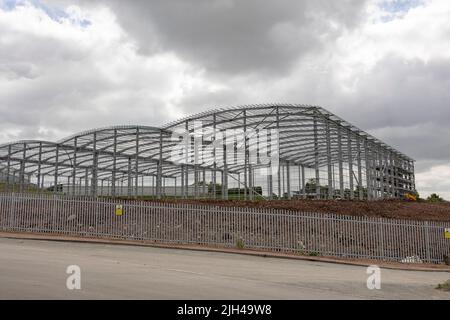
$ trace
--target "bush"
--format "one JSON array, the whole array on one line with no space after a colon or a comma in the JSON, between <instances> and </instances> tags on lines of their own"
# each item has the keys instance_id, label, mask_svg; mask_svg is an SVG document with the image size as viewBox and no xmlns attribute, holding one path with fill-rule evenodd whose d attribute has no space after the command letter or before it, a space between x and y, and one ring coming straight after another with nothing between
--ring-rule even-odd
<instances>
[{"instance_id":1,"label":"bush","mask_svg":"<svg viewBox=\"0 0 450 320\"><path fill-rule=\"evenodd\" d=\"M236 247L239 249L243 249L245 245L243 239L240 238L236 240Z\"/></svg>"},{"instance_id":2,"label":"bush","mask_svg":"<svg viewBox=\"0 0 450 320\"><path fill-rule=\"evenodd\" d=\"M432 202L442 202L445 200L438 195L439 194L434 193L430 195L427 199L427 201Z\"/></svg>"},{"instance_id":3,"label":"bush","mask_svg":"<svg viewBox=\"0 0 450 320\"><path fill-rule=\"evenodd\" d=\"M450 257L446 255L444 255L443 258L445 264L450 266Z\"/></svg>"}]
</instances>

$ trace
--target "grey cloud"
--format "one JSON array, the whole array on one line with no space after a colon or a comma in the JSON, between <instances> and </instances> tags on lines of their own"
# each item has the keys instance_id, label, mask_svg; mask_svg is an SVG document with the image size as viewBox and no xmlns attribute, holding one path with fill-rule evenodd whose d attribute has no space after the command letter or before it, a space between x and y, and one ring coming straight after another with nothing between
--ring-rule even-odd
<instances>
[{"instance_id":1,"label":"grey cloud","mask_svg":"<svg viewBox=\"0 0 450 320\"><path fill-rule=\"evenodd\" d=\"M280 78L256 84L256 76L228 82L229 88L213 93L200 93L185 98L181 103L188 114L197 108L217 105L221 106L275 101L312 104L318 104L335 113L355 125L377 137L420 162L438 164L450 160L450 110L448 102L450 98L450 59L434 59L427 62L401 59L397 56L387 56L376 64L373 70L359 78L352 93L343 92L331 73L319 73L314 69L304 68L287 81L289 86L279 85ZM419 170L425 170L427 166L418 165ZM260 90L259 95L255 94L255 86Z\"/></svg>"},{"instance_id":2,"label":"grey cloud","mask_svg":"<svg viewBox=\"0 0 450 320\"><path fill-rule=\"evenodd\" d=\"M16 62L17 63L9 63L3 62L5 63L0 63L0 77L4 77L8 80L13 80L23 78L32 79L37 76L36 71L33 64Z\"/></svg>"},{"instance_id":3,"label":"grey cloud","mask_svg":"<svg viewBox=\"0 0 450 320\"><path fill-rule=\"evenodd\" d=\"M440 126L434 123L430 122L425 124L416 126L405 126L393 128L382 128L375 130L375 135L409 155L415 159L421 161L432 162L436 164L448 161L450 158L450 142L448 138L450 135L450 128L447 126Z\"/></svg>"},{"instance_id":4,"label":"grey cloud","mask_svg":"<svg viewBox=\"0 0 450 320\"><path fill-rule=\"evenodd\" d=\"M85 59L70 59L71 54L56 54L45 57L45 53L53 48L54 40L37 39L31 36L15 41L15 46L30 46L28 57L24 54L9 57L10 61L0 54L0 125L2 129L1 138L3 142L20 139L40 139L55 140L80 130L109 125L127 123L157 124L166 121L167 116L164 112L164 107L167 102L150 95L143 97L138 94L144 89L151 88L159 79L132 82L131 78L128 84L115 84L97 70L92 60L86 58L90 53L84 53ZM60 47L62 52L71 51L61 43L57 43L56 48ZM11 51L10 47L0 46L0 52ZM154 105L162 107L153 109Z\"/></svg>"},{"instance_id":5,"label":"grey cloud","mask_svg":"<svg viewBox=\"0 0 450 320\"><path fill-rule=\"evenodd\" d=\"M366 128L378 128L382 126L397 126L401 125L408 126L430 121L440 125L447 125L450 118L450 110L448 103L450 96L450 59L440 60L433 59L426 63L419 60L407 60L396 57L387 57L378 63L376 67L370 73L359 79L359 83L353 98L351 112L357 112L360 121Z\"/></svg>"},{"instance_id":6,"label":"grey cloud","mask_svg":"<svg viewBox=\"0 0 450 320\"><path fill-rule=\"evenodd\" d=\"M335 42L345 32L357 29L366 17L364 10L367 1L333 1L319 0L262 2L257 0L241 1L229 0L137 1L104 0L95 2L83 0L47 0L48 4L63 6L76 2L81 6L106 6L110 8L125 31L137 44L140 56L150 56L164 52L172 52L196 71L206 70L202 77L205 82L220 84L223 88L215 90L199 87L185 92L174 101L166 101L158 95L158 83L171 80L162 75L151 78L141 73L131 73L126 84L115 84L97 72L89 57L90 52L85 52L74 43L61 42L51 38L26 36L7 31L17 44L0 43L0 122L3 132L0 138L4 140L15 135L5 133L20 129L20 137L53 139L63 134L93 127L124 123L161 125L175 117L164 109L171 103L187 115L213 107L277 101L321 105L364 130L369 132L416 159L418 172L427 171L431 165L447 164L450 157L449 127L450 117L450 60L432 58L427 61L407 59L394 55L388 55L367 72L356 73L354 91L343 91L332 66L328 69L327 56L333 62Z\"/></svg>"},{"instance_id":7,"label":"grey cloud","mask_svg":"<svg viewBox=\"0 0 450 320\"><path fill-rule=\"evenodd\" d=\"M150 1L133 1L132 5L128 2L111 0L104 3L112 8L118 15L119 21L130 34L137 39L141 52L147 54L158 50L173 51L187 60L210 71L232 75L246 73L262 73L280 74L288 72L295 62L303 56L320 50L326 41L332 41L341 33L342 29L353 26L361 17L361 11L366 1L347 0L338 2L321 0L290 1L286 0L261 2L256 0L246 1L220 0ZM335 23L334 29L330 23Z\"/></svg>"},{"instance_id":8,"label":"grey cloud","mask_svg":"<svg viewBox=\"0 0 450 320\"><path fill-rule=\"evenodd\" d=\"M234 86L226 89L219 90L213 93L207 92L199 92L189 95L185 97L179 102L181 111L182 109L185 114L190 114L215 108L219 108L233 106L240 102L241 104L245 101L249 101L248 96L244 91L238 90Z\"/></svg>"},{"instance_id":9,"label":"grey cloud","mask_svg":"<svg viewBox=\"0 0 450 320\"><path fill-rule=\"evenodd\" d=\"M420 160L431 159L439 160L450 159L450 129L448 125L450 121L450 110L449 106L450 96L450 59L436 59L425 62L417 60L405 60L394 56L390 56L379 62L374 70L360 79L355 91L351 96L335 96L339 112L343 118L351 121L368 131L373 132L382 139L415 158Z\"/></svg>"}]
</instances>

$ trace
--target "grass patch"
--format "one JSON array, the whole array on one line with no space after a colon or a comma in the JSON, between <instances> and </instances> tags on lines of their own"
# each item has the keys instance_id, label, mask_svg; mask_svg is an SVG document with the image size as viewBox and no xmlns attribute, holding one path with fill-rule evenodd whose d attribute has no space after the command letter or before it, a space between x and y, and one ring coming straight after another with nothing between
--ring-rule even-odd
<instances>
[{"instance_id":1,"label":"grass patch","mask_svg":"<svg viewBox=\"0 0 450 320\"><path fill-rule=\"evenodd\" d=\"M239 249L243 249L245 245L243 239L240 238L236 240L236 247Z\"/></svg>"},{"instance_id":2,"label":"grass patch","mask_svg":"<svg viewBox=\"0 0 450 320\"><path fill-rule=\"evenodd\" d=\"M443 258L445 264L450 266L450 257L446 255L444 255Z\"/></svg>"},{"instance_id":3,"label":"grass patch","mask_svg":"<svg viewBox=\"0 0 450 320\"><path fill-rule=\"evenodd\" d=\"M441 284L437 284L439 285L435 288L437 289L445 291L450 292L450 280L447 280L447 281Z\"/></svg>"}]
</instances>

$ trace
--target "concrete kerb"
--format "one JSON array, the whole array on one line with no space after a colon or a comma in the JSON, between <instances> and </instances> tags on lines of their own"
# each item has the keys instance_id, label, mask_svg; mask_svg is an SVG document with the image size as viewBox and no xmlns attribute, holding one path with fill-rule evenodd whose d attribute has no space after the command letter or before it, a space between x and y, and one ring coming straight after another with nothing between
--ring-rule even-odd
<instances>
[{"instance_id":1,"label":"concrete kerb","mask_svg":"<svg viewBox=\"0 0 450 320\"><path fill-rule=\"evenodd\" d=\"M55 235L46 235L31 233L0 232L0 238L26 240L54 241L61 242L72 242L97 244L118 245L149 247L169 249L174 249L223 253L256 256L264 258L276 258L331 263L366 267L370 265L377 265L382 268L388 269L410 271L445 272L450 273L450 267L443 265L437 265L425 264L421 265L381 261L375 260L356 260L343 258L312 256L307 256L246 249L242 249L221 247L210 247L199 245L169 244L149 242L138 240L129 240L107 239L96 238L70 237Z\"/></svg>"}]
</instances>

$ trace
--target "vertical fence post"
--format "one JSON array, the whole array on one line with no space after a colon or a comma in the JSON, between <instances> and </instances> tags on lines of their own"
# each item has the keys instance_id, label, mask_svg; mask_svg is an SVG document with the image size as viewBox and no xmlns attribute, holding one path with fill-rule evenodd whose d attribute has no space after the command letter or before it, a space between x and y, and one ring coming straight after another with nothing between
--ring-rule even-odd
<instances>
[{"instance_id":1,"label":"vertical fence post","mask_svg":"<svg viewBox=\"0 0 450 320\"><path fill-rule=\"evenodd\" d=\"M16 214L15 213L16 198L15 193L11 193L11 201L9 219L9 230L12 231L13 231L14 226L15 222L14 222Z\"/></svg>"},{"instance_id":2,"label":"vertical fence post","mask_svg":"<svg viewBox=\"0 0 450 320\"><path fill-rule=\"evenodd\" d=\"M427 262L429 263L431 262L430 251L430 243L429 232L429 228L428 221L425 221L425 234L426 240L425 238L426 244L426 252Z\"/></svg>"},{"instance_id":3,"label":"vertical fence post","mask_svg":"<svg viewBox=\"0 0 450 320\"><path fill-rule=\"evenodd\" d=\"M378 218L379 240L380 238L380 259L384 259L385 258L384 243L384 232L383 227L384 229L383 220L380 216L380 218Z\"/></svg>"},{"instance_id":4,"label":"vertical fence post","mask_svg":"<svg viewBox=\"0 0 450 320\"><path fill-rule=\"evenodd\" d=\"M49 232L49 233L55 230L54 228L56 219L56 204L57 206L56 199L56 194L53 194L51 198L51 213L52 211L51 218L51 224L49 223L47 232Z\"/></svg>"}]
</instances>

